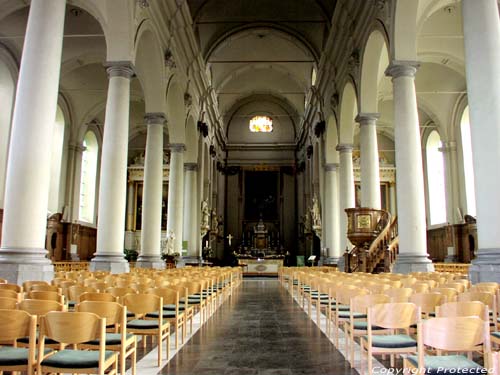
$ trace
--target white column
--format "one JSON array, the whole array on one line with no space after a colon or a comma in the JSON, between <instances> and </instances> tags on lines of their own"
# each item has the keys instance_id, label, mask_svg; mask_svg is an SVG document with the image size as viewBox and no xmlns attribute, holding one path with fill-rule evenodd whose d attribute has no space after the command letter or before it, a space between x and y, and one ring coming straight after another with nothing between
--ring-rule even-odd
<instances>
[{"instance_id":1,"label":"white column","mask_svg":"<svg viewBox=\"0 0 500 375\"><path fill-rule=\"evenodd\" d=\"M126 206L127 163L128 145L130 89L130 80L133 75L133 69L129 63L116 62L108 64L107 70L109 77L108 95L107 99L103 140L99 192L97 241L95 257L92 259L90 267L92 271L97 270L108 270L114 273L128 272L129 266L123 255Z\"/></svg>"},{"instance_id":2,"label":"white column","mask_svg":"<svg viewBox=\"0 0 500 375\"><path fill-rule=\"evenodd\" d=\"M135 194L134 181L130 180L128 181L127 198L127 210L126 227L126 231L131 231L135 228L133 228L134 216L135 212L134 211L134 202Z\"/></svg>"},{"instance_id":3,"label":"white column","mask_svg":"<svg viewBox=\"0 0 500 375\"><path fill-rule=\"evenodd\" d=\"M343 254L346 248L351 248L352 246L350 242L347 238L347 215L344 210L347 208L351 208L355 207L355 200L354 181L352 157L353 144L339 144L336 149L339 153L340 164L339 169L339 198L340 208L339 213L340 221L340 248Z\"/></svg>"},{"instance_id":4,"label":"white column","mask_svg":"<svg viewBox=\"0 0 500 375\"><path fill-rule=\"evenodd\" d=\"M167 237L170 233L174 234L175 238L173 251L181 254L182 247L183 225L183 200L184 196L183 192L184 186L184 164L183 160L184 158L185 144L170 144L171 155L170 164L168 199L167 228Z\"/></svg>"},{"instance_id":5,"label":"white column","mask_svg":"<svg viewBox=\"0 0 500 375\"><path fill-rule=\"evenodd\" d=\"M137 266L144 268L165 268L165 263L161 258L161 225L162 203L163 175L163 126L166 120L165 114L159 113L146 113L145 120L148 128L147 133L145 161L144 187L143 194L141 244L141 252L137 260Z\"/></svg>"},{"instance_id":6,"label":"white column","mask_svg":"<svg viewBox=\"0 0 500 375\"><path fill-rule=\"evenodd\" d=\"M13 117L5 186L2 240L0 251L0 277L8 279L11 283L20 283L28 279L50 280L53 275L53 268L46 256L45 243L47 210L50 178L51 143L56 114L66 0L32 0L30 8L22 56Z\"/></svg>"},{"instance_id":7,"label":"white column","mask_svg":"<svg viewBox=\"0 0 500 375\"><path fill-rule=\"evenodd\" d=\"M339 213L338 177L337 176L338 164L326 164L325 167L324 181L325 191L324 214L324 221L322 233L325 239L325 245L328 249L328 255L327 264L337 264L339 259L342 255L344 250L340 246Z\"/></svg>"},{"instance_id":8,"label":"white column","mask_svg":"<svg viewBox=\"0 0 500 375\"><path fill-rule=\"evenodd\" d=\"M378 148L376 125L377 119L381 116L377 113L361 113L356 117L356 121L360 124L360 149L361 189L361 206L376 209L381 209L380 186L379 161Z\"/></svg>"},{"instance_id":9,"label":"white column","mask_svg":"<svg viewBox=\"0 0 500 375\"><path fill-rule=\"evenodd\" d=\"M397 215L397 208L396 195L396 191L395 182L391 181L389 184L389 191L390 207L390 211L391 215Z\"/></svg>"},{"instance_id":10,"label":"white column","mask_svg":"<svg viewBox=\"0 0 500 375\"><path fill-rule=\"evenodd\" d=\"M407 273L415 271L427 271L433 269L432 262L428 259L426 238L425 202L422 161L422 153L416 95L414 81L418 65L413 62L393 61L386 71L387 75L392 76L394 104L395 152L397 169L396 180L398 215L399 245L399 255L394 268L394 272Z\"/></svg>"},{"instance_id":11,"label":"white column","mask_svg":"<svg viewBox=\"0 0 500 375\"><path fill-rule=\"evenodd\" d=\"M478 243L477 256L470 269L471 282L490 281L500 281L500 231L498 227L500 220L500 175L497 171L496 163L500 161L500 27L497 1L493 0L462 0L462 7L468 99L470 110L471 131L476 199Z\"/></svg>"},{"instance_id":12,"label":"white column","mask_svg":"<svg viewBox=\"0 0 500 375\"><path fill-rule=\"evenodd\" d=\"M199 258L200 256L198 252L200 237L200 226L197 217L198 208L197 191L197 185L198 163L184 163L184 211L183 240L188 242L188 249L187 256Z\"/></svg>"}]
</instances>

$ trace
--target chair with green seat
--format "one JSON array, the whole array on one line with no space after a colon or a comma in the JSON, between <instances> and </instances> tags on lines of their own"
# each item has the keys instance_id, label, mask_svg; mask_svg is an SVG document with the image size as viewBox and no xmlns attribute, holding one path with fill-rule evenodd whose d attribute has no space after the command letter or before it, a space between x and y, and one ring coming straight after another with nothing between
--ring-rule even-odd
<instances>
[{"instance_id":1,"label":"chair with green seat","mask_svg":"<svg viewBox=\"0 0 500 375\"><path fill-rule=\"evenodd\" d=\"M52 373L82 373L86 374L117 375L117 353L105 349L105 341L106 319L89 312L50 312L41 317L38 347L38 352L43 354L45 347L45 342L47 338L60 342L60 350L39 361L37 374ZM79 345L93 340L99 340L98 350L87 350L79 349Z\"/></svg>"},{"instance_id":2,"label":"chair with green seat","mask_svg":"<svg viewBox=\"0 0 500 375\"><path fill-rule=\"evenodd\" d=\"M364 374L366 364L368 367L368 374L372 374L372 370L373 355L390 354L390 361L391 367L394 367L395 354L407 354L416 353L417 349L417 342L408 334L410 327L414 324L419 322L421 318L420 308L412 303L386 303L372 306L368 308L367 319L367 335L360 338L360 344L362 356L361 365L361 373ZM392 333L384 335L374 333L373 326L391 330ZM366 355L366 361L362 358Z\"/></svg>"},{"instance_id":3,"label":"chair with green seat","mask_svg":"<svg viewBox=\"0 0 500 375\"><path fill-rule=\"evenodd\" d=\"M363 336L367 334L368 327L367 326L367 314L368 308L377 304L381 304L390 302L391 297L384 294L360 294L362 295L357 295L351 298L349 313L349 320L344 323L346 335L349 344L348 347L351 350L347 350L349 356L348 359L352 368L354 367L355 359L355 338ZM385 334L389 332L378 326L372 326L372 332L379 334Z\"/></svg>"},{"instance_id":4,"label":"chair with green seat","mask_svg":"<svg viewBox=\"0 0 500 375\"><path fill-rule=\"evenodd\" d=\"M146 336L156 337L158 344L158 366L161 366L163 355L163 340L167 339L167 359L168 359L170 348L170 322L163 320L163 301L161 297L153 294L139 293L135 294L128 294L123 297L123 305L131 312L135 314L135 319L129 320L126 325L128 332L143 336L143 346L145 346ZM153 319L146 318L146 314L157 313L159 318Z\"/></svg>"},{"instance_id":5,"label":"chair with green seat","mask_svg":"<svg viewBox=\"0 0 500 375\"><path fill-rule=\"evenodd\" d=\"M190 282L186 282L183 284L188 290L188 305L192 307L200 313L200 323L203 324L206 320L206 300L202 294L203 288L203 284L199 282L192 281Z\"/></svg>"},{"instance_id":6,"label":"chair with green seat","mask_svg":"<svg viewBox=\"0 0 500 375\"><path fill-rule=\"evenodd\" d=\"M191 335L193 331L193 325L194 307L188 304L188 288L183 284L179 284L173 285L173 284L169 286L169 289L176 290L179 294L179 311L184 313L185 327L183 331L183 340L186 340L187 327L189 321L190 333ZM172 304L165 304L164 302L163 308L164 310L173 311L177 308Z\"/></svg>"},{"instance_id":7,"label":"chair with green seat","mask_svg":"<svg viewBox=\"0 0 500 375\"><path fill-rule=\"evenodd\" d=\"M180 342L184 343L186 324L185 317L186 319L186 314L180 310L179 297L179 293L177 290L168 288L151 288L146 292L162 297L163 303L163 319L171 323L175 328L175 348L178 349L179 345L179 330L182 334ZM146 318L152 318L157 319L159 313L150 313L146 314Z\"/></svg>"},{"instance_id":8,"label":"chair with green seat","mask_svg":"<svg viewBox=\"0 0 500 375\"><path fill-rule=\"evenodd\" d=\"M75 310L81 312L89 312L94 313L102 318L106 318L106 349L114 351L119 353L120 369L121 374L125 375L126 371L126 358L131 358L131 365L132 375L136 375L137 347L137 339L135 335L127 332L126 321L126 308L118 303L113 301L97 301L85 300L76 305ZM95 340L81 344L81 348L96 349L99 345L99 340Z\"/></svg>"},{"instance_id":9,"label":"chair with green seat","mask_svg":"<svg viewBox=\"0 0 500 375\"><path fill-rule=\"evenodd\" d=\"M0 350L0 371L26 371L28 375L33 375L36 365L36 326L37 318L24 311L7 309L0 309L0 340L2 343ZM23 348L17 347L17 340L23 337L28 337L28 348Z\"/></svg>"},{"instance_id":10,"label":"chair with green seat","mask_svg":"<svg viewBox=\"0 0 500 375\"><path fill-rule=\"evenodd\" d=\"M411 373L426 374L458 374L462 373L473 374L487 374L490 367L489 361L491 350L489 335L489 322L475 316L466 317L444 317L432 318L422 321L418 325L418 354L407 356L404 360L404 369L410 369ZM484 367L471 360L472 352L482 352ZM437 350L437 355L429 355L429 349ZM454 354L468 352L468 356ZM444 352L452 352L447 356Z\"/></svg>"}]
</instances>

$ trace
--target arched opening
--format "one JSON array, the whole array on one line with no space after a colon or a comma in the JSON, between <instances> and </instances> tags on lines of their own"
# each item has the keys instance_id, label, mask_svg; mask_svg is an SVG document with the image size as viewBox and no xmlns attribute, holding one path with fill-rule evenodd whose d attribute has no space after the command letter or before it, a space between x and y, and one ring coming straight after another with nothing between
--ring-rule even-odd
<instances>
[{"instance_id":1,"label":"arched opening","mask_svg":"<svg viewBox=\"0 0 500 375\"><path fill-rule=\"evenodd\" d=\"M446 222L446 204L445 179L443 155L440 149L442 146L440 135L435 129L428 136L426 144L427 178L428 184L429 206L429 215L430 225L442 224Z\"/></svg>"},{"instance_id":2,"label":"arched opening","mask_svg":"<svg viewBox=\"0 0 500 375\"><path fill-rule=\"evenodd\" d=\"M0 60L0 101L2 110L0 112L0 208L3 208L4 191L5 185L6 170L8 154L12 108L14 100L15 90L15 82L7 66Z\"/></svg>"},{"instance_id":3,"label":"arched opening","mask_svg":"<svg viewBox=\"0 0 500 375\"><path fill-rule=\"evenodd\" d=\"M65 135L65 122L64 115L59 105L57 108L56 117L53 129L51 152L50 179L49 193L48 210L50 214L62 211L62 204L63 192L61 186L62 179L61 178L63 170L63 155Z\"/></svg>"},{"instance_id":4,"label":"arched opening","mask_svg":"<svg viewBox=\"0 0 500 375\"><path fill-rule=\"evenodd\" d=\"M469 107L467 106L463 112L460 125L462 145L463 169L465 186L466 206L466 213L472 216L476 216L476 204L475 197L474 174L472 154L471 133L469 115Z\"/></svg>"},{"instance_id":5,"label":"arched opening","mask_svg":"<svg viewBox=\"0 0 500 375\"><path fill-rule=\"evenodd\" d=\"M99 148L96 136L93 131L88 131L85 135L83 142L84 150L82 154L80 188L79 211L79 220L90 223L94 223L95 202L97 167Z\"/></svg>"}]
</instances>

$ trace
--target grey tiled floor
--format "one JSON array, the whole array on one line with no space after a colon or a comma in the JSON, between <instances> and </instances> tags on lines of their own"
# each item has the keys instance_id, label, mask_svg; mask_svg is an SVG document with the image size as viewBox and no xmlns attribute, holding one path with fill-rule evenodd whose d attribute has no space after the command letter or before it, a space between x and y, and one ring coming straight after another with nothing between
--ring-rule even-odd
<instances>
[{"instance_id":1,"label":"grey tiled floor","mask_svg":"<svg viewBox=\"0 0 500 375\"><path fill-rule=\"evenodd\" d=\"M296 303L291 300L290 296L279 284L277 280L245 280L235 295L221 306L212 317L162 370L159 374L194 375L227 375L232 374L245 375L249 374L256 375L334 374L338 375L357 374L349 365L324 335Z\"/></svg>"}]
</instances>

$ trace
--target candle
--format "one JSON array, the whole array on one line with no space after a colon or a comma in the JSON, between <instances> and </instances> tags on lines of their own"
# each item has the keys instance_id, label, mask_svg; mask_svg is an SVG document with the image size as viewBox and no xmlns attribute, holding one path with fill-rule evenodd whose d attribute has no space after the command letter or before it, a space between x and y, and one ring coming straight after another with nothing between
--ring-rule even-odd
<instances>
[{"instance_id":1,"label":"candle","mask_svg":"<svg viewBox=\"0 0 500 375\"><path fill-rule=\"evenodd\" d=\"M205 243L205 247L208 248L208 240L206 240Z\"/></svg>"}]
</instances>

